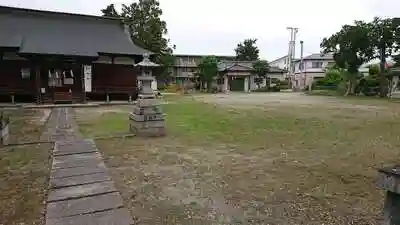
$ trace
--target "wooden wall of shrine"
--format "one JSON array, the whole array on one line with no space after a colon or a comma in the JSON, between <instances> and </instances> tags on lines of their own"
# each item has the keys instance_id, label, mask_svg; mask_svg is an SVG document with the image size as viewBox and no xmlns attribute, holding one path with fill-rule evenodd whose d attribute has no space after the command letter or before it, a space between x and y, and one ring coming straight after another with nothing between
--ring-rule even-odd
<instances>
[{"instance_id":1,"label":"wooden wall of shrine","mask_svg":"<svg viewBox=\"0 0 400 225\"><path fill-rule=\"evenodd\" d=\"M19 57L14 54L13 57L0 57L0 102L10 102L13 100L20 102L52 103L56 100L57 96L73 102L83 102L87 100L106 100L105 94L118 95L121 100L128 100L130 95L134 101L137 92L137 87L136 78L140 71L133 66L132 62L123 61L118 64L113 63L96 62L92 63L88 62L70 61L48 61L44 60L35 62ZM91 91L85 93L84 77L84 73L83 69L84 65L91 65L92 76L91 77ZM40 78L37 77L38 67L40 72Z\"/></svg>"}]
</instances>

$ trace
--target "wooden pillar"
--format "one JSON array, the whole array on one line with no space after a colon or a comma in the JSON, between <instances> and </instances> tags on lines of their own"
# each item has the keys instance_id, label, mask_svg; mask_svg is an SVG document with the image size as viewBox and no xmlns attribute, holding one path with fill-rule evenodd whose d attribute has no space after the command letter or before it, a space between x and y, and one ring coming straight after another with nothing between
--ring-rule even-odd
<instances>
[{"instance_id":1,"label":"wooden pillar","mask_svg":"<svg viewBox=\"0 0 400 225\"><path fill-rule=\"evenodd\" d=\"M42 102L41 97L41 82L40 71L40 67L38 62L37 62L33 65L35 65L35 75L37 94L37 99L36 97L37 104L40 104Z\"/></svg>"},{"instance_id":2,"label":"wooden pillar","mask_svg":"<svg viewBox=\"0 0 400 225\"><path fill-rule=\"evenodd\" d=\"M83 99L81 99L83 103L86 103L86 97L85 84L84 69L84 64L80 64L80 73L81 83L81 87L82 95L81 95Z\"/></svg>"}]
</instances>

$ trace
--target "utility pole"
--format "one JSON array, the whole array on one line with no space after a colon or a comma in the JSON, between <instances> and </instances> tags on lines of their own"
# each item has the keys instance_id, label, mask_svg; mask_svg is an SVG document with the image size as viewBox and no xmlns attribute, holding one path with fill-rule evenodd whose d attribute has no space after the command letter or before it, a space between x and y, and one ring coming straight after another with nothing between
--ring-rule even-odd
<instances>
[{"instance_id":1,"label":"utility pole","mask_svg":"<svg viewBox=\"0 0 400 225\"><path fill-rule=\"evenodd\" d=\"M289 80L290 87L293 87L292 82L292 77L294 70L294 63L293 63L295 55L296 36L297 32L298 32L298 28L292 27L287 27L287 30L290 30L290 37L288 53L287 61L287 65Z\"/></svg>"},{"instance_id":2,"label":"utility pole","mask_svg":"<svg viewBox=\"0 0 400 225\"><path fill-rule=\"evenodd\" d=\"M303 79L303 66L304 68L303 61L303 45L304 43L301 39L300 44L300 63L299 68L300 66L299 70L300 68L300 78ZM304 76L304 87L306 86L307 78L308 77Z\"/></svg>"}]
</instances>

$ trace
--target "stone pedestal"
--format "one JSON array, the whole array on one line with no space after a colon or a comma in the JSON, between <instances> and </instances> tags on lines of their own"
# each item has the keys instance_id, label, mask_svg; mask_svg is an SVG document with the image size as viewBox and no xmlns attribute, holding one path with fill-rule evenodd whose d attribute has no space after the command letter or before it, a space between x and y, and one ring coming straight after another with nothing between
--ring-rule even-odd
<instances>
[{"instance_id":1,"label":"stone pedestal","mask_svg":"<svg viewBox=\"0 0 400 225\"><path fill-rule=\"evenodd\" d=\"M386 197L383 212L384 217L382 223L384 225L400 225L400 165L397 166L384 168L379 170L378 180L377 184L378 188L382 189L386 191Z\"/></svg>"},{"instance_id":2,"label":"stone pedestal","mask_svg":"<svg viewBox=\"0 0 400 225\"><path fill-rule=\"evenodd\" d=\"M140 89L137 102L134 106L132 111L129 116L130 124L130 131L134 133L138 136L154 137L161 136L165 136L166 134L165 130L164 115L162 112L159 101L157 100L152 88L151 85L154 79L151 75L151 71L147 68L154 67L157 65L149 61L148 56L145 55L143 61L137 65L142 68L142 75L137 78L139 83Z\"/></svg>"},{"instance_id":3,"label":"stone pedestal","mask_svg":"<svg viewBox=\"0 0 400 225\"><path fill-rule=\"evenodd\" d=\"M156 99L139 99L133 108L133 112L131 112L129 116L130 122L130 131L134 133L138 136L154 137L161 136L166 136L165 128L164 115L161 110L160 106Z\"/></svg>"}]
</instances>

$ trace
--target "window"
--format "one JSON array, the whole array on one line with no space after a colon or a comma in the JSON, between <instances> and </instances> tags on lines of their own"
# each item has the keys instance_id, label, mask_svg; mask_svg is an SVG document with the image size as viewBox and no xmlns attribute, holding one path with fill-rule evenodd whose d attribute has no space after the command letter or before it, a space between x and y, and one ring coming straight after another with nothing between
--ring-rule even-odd
<instances>
[{"instance_id":1,"label":"window","mask_svg":"<svg viewBox=\"0 0 400 225\"><path fill-rule=\"evenodd\" d=\"M319 61L314 61L316 62L312 62L312 68L322 68L323 62Z\"/></svg>"},{"instance_id":2,"label":"window","mask_svg":"<svg viewBox=\"0 0 400 225\"><path fill-rule=\"evenodd\" d=\"M22 68L21 71L21 75L22 79L30 79L30 69L28 68Z\"/></svg>"}]
</instances>

